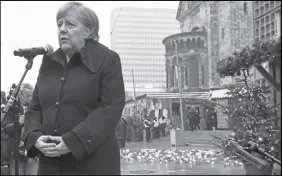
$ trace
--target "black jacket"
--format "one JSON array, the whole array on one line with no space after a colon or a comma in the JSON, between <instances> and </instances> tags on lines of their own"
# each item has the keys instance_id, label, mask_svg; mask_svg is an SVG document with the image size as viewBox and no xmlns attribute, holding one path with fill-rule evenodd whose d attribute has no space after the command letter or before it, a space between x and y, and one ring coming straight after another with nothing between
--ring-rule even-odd
<instances>
[{"instance_id":1,"label":"black jacket","mask_svg":"<svg viewBox=\"0 0 283 176\"><path fill-rule=\"evenodd\" d=\"M155 109L153 110L151 110L149 116L150 121L153 121L155 118ZM160 118L164 117L162 115L162 110L159 110L159 114L157 118L159 121L159 117Z\"/></svg>"},{"instance_id":2,"label":"black jacket","mask_svg":"<svg viewBox=\"0 0 283 176\"><path fill-rule=\"evenodd\" d=\"M25 117L25 133L24 131L25 145L29 157L39 156L39 174L120 174L120 153L115 133L115 129L120 119L125 103L125 94L120 59L117 53L109 49L103 45L93 40L89 40L81 51L73 56L67 64L65 55L60 48L49 56L44 56L29 108ZM58 158L52 158L46 157L34 147L35 142L39 136L43 134L61 136L71 152Z\"/></svg>"}]
</instances>

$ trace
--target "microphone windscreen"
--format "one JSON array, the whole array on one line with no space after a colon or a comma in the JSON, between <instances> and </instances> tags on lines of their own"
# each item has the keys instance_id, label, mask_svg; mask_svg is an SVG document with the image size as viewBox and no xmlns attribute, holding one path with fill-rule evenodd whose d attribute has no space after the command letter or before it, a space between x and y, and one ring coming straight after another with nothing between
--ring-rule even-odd
<instances>
[{"instance_id":1,"label":"microphone windscreen","mask_svg":"<svg viewBox=\"0 0 283 176\"><path fill-rule=\"evenodd\" d=\"M50 45L48 44L45 46L47 51L46 55L52 54L53 52L53 47Z\"/></svg>"}]
</instances>

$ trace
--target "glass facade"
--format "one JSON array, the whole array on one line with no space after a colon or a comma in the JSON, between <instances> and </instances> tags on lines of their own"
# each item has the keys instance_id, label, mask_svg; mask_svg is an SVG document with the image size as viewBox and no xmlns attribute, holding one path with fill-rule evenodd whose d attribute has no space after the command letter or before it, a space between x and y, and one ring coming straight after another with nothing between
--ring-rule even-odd
<instances>
[{"instance_id":1,"label":"glass facade","mask_svg":"<svg viewBox=\"0 0 283 176\"><path fill-rule=\"evenodd\" d=\"M258 40L268 40L278 33L277 31L276 14L279 9L281 12L281 1L253 1L254 5L253 4L254 16L254 21L255 35L255 39Z\"/></svg>"},{"instance_id":2,"label":"glass facade","mask_svg":"<svg viewBox=\"0 0 283 176\"><path fill-rule=\"evenodd\" d=\"M111 48L119 54L121 59L123 75L125 84L126 92L127 90L132 90L133 86L133 77L132 72L134 73L134 77L136 90L140 90L143 88L166 88L166 78L165 55L164 57L165 49L162 42L164 38L180 31L180 27L177 20L175 19L177 10L165 9L146 9L138 8L122 7L114 10L111 15L111 30L113 30L111 37Z\"/></svg>"}]
</instances>

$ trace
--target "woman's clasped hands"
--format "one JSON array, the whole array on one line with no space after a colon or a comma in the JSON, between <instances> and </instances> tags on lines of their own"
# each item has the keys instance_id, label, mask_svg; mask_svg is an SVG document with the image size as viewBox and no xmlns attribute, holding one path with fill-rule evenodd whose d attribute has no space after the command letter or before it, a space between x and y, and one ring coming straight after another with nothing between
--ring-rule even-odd
<instances>
[{"instance_id":1,"label":"woman's clasped hands","mask_svg":"<svg viewBox=\"0 0 283 176\"><path fill-rule=\"evenodd\" d=\"M70 152L70 151L63 140L62 141L62 137L58 136L42 135L37 140L35 144L35 147L45 155L45 156L50 157L59 157L62 155L64 155Z\"/></svg>"}]
</instances>

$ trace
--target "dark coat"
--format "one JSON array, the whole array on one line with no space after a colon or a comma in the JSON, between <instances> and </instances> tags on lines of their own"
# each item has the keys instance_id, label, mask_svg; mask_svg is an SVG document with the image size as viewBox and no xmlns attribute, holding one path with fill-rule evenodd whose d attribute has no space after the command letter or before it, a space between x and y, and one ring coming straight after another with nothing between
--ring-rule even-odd
<instances>
[{"instance_id":1,"label":"dark coat","mask_svg":"<svg viewBox=\"0 0 283 176\"><path fill-rule=\"evenodd\" d=\"M213 111L211 114L212 124L212 126L216 128L217 130L217 113Z\"/></svg>"},{"instance_id":2,"label":"dark coat","mask_svg":"<svg viewBox=\"0 0 283 176\"><path fill-rule=\"evenodd\" d=\"M60 48L49 56L44 56L29 108L25 117L25 146L29 157L39 156L39 174L110 174L121 174L120 167L120 152L115 133L115 129L120 119L125 103L125 93L120 60L118 54L99 43L93 40L88 40L81 52L74 55L67 64L65 55ZM38 137L44 134L51 135L62 136L63 140L71 152L58 158L52 158L46 157L33 146Z\"/></svg>"},{"instance_id":3,"label":"dark coat","mask_svg":"<svg viewBox=\"0 0 283 176\"><path fill-rule=\"evenodd\" d=\"M116 135L118 139L125 139L127 135L127 123L125 119L121 118L121 119L118 124L116 128Z\"/></svg>"},{"instance_id":4,"label":"dark coat","mask_svg":"<svg viewBox=\"0 0 283 176\"><path fill-rule=\"evenodd\" d=\"M155 118L155 109L153 110L151 110L149 116L150 121L153 121ZM158 118L158 119L163 117L162 114L162 110L159 110L159 114L157 118Z\"/></svg>"},{"instance_id":5,"label":"dark coat","mask_svg":"<svg viewBox=\"0 0 283 176\"><path fill-rule=\"evenodd\" d=\"M10 163L14 157L13 152L14 154L15 147L20 145L20 141L14 140L16 139L15 132L14 124L13 120L14 116L19 120L20 116L23 115L24 111L23 107L20 104L17 100L15 100L13 105L10 109L6 116L3 120L0 127L6 130L1 130L1 165L11 164ZM20 137L22 128L20 126L17 129L16 135L19 137Z\"/></svg>"},{"instance_id":6,"label":"dark coat","mask_svg":"<svg viewBox=\"0 0 283 176\"><path fill-rule=\"evenodd\" d=\"M191 114L190 112L189 122L190 126L199 124L200 122L200 118L198 114L199 113L193 112Z\"/></svg>"}]
</instances>

